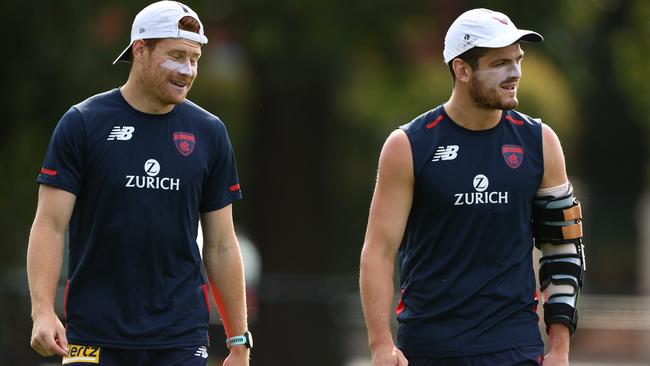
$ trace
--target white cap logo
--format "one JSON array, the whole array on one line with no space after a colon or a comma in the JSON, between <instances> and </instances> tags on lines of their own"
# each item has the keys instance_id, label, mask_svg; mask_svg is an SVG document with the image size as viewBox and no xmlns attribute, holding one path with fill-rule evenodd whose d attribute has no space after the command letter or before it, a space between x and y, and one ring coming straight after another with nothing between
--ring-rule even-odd
<instances>
[{"instance_id":1,"label":"white cap logo","mask_svg":"<svg viewBox=\"0 0 650 366\"><path fill-rule=\"evenodd\" d=\"M145 162L144 167L146 174L153 177L158 175L160 171L160 164L154 159L150 159Z\"/></svg>"},{"instance_id":2,"label":"white cap logo","mask_svg":"<svg viewBox=\"0 0 650 366\"><path fill-rule=\"evenodd\" d=\"M473 182L474 189L479 192L483 192L487 189L489 185L489 181L487 177L483 174L479 174L474 177Z\"/></svg>"}]
</instances>

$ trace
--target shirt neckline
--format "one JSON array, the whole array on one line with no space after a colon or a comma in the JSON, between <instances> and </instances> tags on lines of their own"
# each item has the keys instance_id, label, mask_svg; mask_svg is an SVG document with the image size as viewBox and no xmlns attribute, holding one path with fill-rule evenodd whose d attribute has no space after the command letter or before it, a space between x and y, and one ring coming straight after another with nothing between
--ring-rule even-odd
<instances>
[{"instance_id":1,"label":"shirt neckline","mask_svg":"<svg viewBox=\"0 0 650 366\"><path fill-rule=\"evenodd\" d=\"M128 111L142 118L154 120L166 119L172 116L174 116L185 102L174 106L172 110L166 113L160 114L152 114L143 112L138 110L131 106L121 93L120 88L114 88L113 93L120 101L125 107Z\"/></svg>"},{"instance_id":2,"label":"shirt neckline","mask_svg":"<svg viewBox=\"0 0 650 366\"><path fill-rule=\"evenodd\" d=\"M503 121L506 115L506 111L502 110L501 116L497 124L489 129L481 130L474 130L468 129L460 125L451 118L447 113L445 109L444 104L440 106L441 112L444 116L444 118L449 120L452 127L465 134L472 135L489 135L495 133L503 125Z\"/></svg>"}]
</instances>

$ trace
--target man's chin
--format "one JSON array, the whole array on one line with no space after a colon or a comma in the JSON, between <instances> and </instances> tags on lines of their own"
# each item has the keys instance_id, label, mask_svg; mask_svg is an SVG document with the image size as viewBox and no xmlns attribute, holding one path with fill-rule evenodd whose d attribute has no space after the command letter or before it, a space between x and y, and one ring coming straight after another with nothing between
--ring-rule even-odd
<instances>
[{"instance_id":1,"label":"man's chin","mask_svg":"<svg viewBox=\"0 0 650 366\"><path fill-rule=\"evenodd\" d=\"M518 104L518 100L515 98L512 99L501 104L501 105L500 109L504 110L508 110L517 108Z\"/></svg>"},{"instance_id":2,"label":"man's chin","mask_svg":"<svg viewBox=\"0 0 650 366\"><path fill-rule=\"evenodd\" d=\"M182 89L178 88L176 89L168 90L165 94L168 103L173 104L179 104L183 103L186 99L187 95L189 91L189 88L184 88Z\"/></svg>"},{"instance_id":3,"label":"man's chin","mask_svg":"<svg viewBox=\"0 0 650 366\"><path fill-rule=\"evenodd\" d=\"M181 95L173 95L168 98L167 102L170 104L177 105L183 103L186 99L187 94L185 93Z\"/></svg>"}]
</instances>

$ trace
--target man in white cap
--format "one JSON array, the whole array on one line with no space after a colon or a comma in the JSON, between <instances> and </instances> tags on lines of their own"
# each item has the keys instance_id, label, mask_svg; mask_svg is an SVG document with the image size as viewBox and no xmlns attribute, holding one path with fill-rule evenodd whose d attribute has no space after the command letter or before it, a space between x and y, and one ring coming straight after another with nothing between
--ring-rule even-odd
<instances>
[{"instance_id":1,"label":"man in white cap","mask_svg":"<svg viewBox=\"0 0 650 366\"><path fill-rule=\"evenodd\" d=\"M360 286L373 366L414 365L418 366L487 365L568 365L569 338L577 326L576 302L584 271L580 204L575 198L566 174L564 158L558 137L548 126L515 110L523 56L520 41L541 42L543 38L536 32L517 29L505 14L484 9L474 9L461 14L449 28L445 39L444 60L449 66L454 83L450 100L400 127L389 136L380 155L378 173L361 260ZM538 299L532 260L533 244L541 250L540 287L543 294L544 316L549 337L548 352L545 356L536 313ZM400 269L400 300L396 310L399 327L395 344L390 329L390 309L394 294L393 267L397 253Z\"/></svg>"},{"instance_id":2,"label":"man in white cap","mask_svg":"<svg viewBox=\"0 0 650 366\"><path fill-rule=\"evenodd\" d=\"M185 5L174 1L160 1L147 6L136 17L132 26L130 43L117 60L132 62L129 77L124 86L92 97L72 107L63 115L53 134L37 181L40 185L37 210L29 241L27 267L32 306L33 327L31 345L41 356L60 355L66 365L139 366L179 365L205 366L207 362L209 299L211 289L223 321L230 353L223 365L248 365L252 338L247 326L244 277L240 252L233 226L231 203L241 198L234 156L225 126L218 118L186 99L195 78L202 45L208 42L197 14ZM70 247L68 274L64 303L64 324L55 314L54 301L62 260L66 228ZM203 230L203 256L199 251L196 241L199 219Z\"/></svg>"}]
</instances>

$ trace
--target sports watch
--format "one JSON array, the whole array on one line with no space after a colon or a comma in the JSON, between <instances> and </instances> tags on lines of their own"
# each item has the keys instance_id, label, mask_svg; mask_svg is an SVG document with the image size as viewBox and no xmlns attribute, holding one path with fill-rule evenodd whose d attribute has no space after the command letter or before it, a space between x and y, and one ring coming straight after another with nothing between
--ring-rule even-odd
<instances>
[{"instance_id":1,"label":"sports watch","mask_svg":"<svg viewBox=\"0 0 650 366\"><path fill-rule=\"evenodd\" d=\"M253 340L252 335L250 331L246 331L243 335L231 337L226 339L226 346L229 350L232 346L241 345L245 345L247 348L252 349L253 347Z\"/></svg>"}]
</instances>

